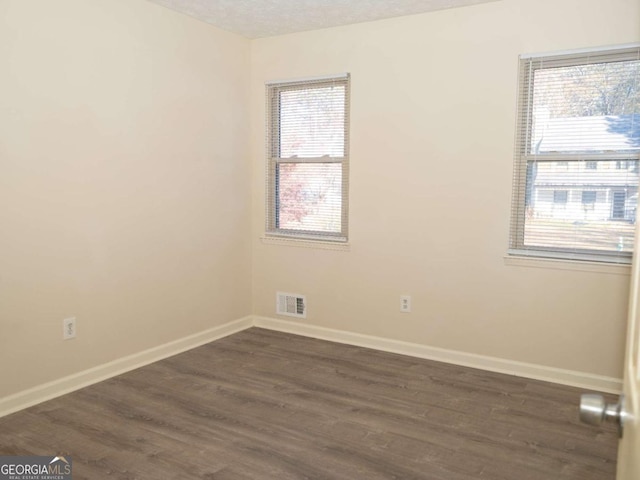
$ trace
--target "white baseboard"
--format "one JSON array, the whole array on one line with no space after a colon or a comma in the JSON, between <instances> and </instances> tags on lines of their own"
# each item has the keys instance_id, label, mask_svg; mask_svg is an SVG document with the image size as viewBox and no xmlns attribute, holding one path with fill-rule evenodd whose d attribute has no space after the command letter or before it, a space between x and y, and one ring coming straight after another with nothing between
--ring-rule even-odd
<instances>
[{"instance_id":1,"label":"white baseboard","mask_svg":"<svg viewBox=\"0 0 640 480\"><path fill-rule=\"evenodd\" d=\"M266 317L253 316L253 325L262 328L374 349L474 368L577 387L586 390L619 394L622 390L622 381L616 378L591 374L572 370L567 370L527 363L445 349L407 342L332 329L290 321Z\"/></svg>"},{"instance_id":2,"label":"white baseboard","mask_svg":"<svg viewBox=\"0 0 640 480\"><path fill-rule=\"evenodd\" d=\"M341 343L443 362L501 373L578 387L583 389L618 394L622 392L622 383L620 379L581 372L561 369L468 353L327 328L274 318L255 316L249 316L131 355L32 388L0 399L0 417L23 409L163 359L244 330L253 326Z\"/></svg>"},{"instance_id":3,"label":"white baseboard","mask_svg":"<svg viewBox=\"0 0 640 480\"><path fill-rule=\"evenodd\" d=\"M171 342L94 367L32 388L0 399L0 417L4 416L9 414L115 376L183 352L238 332L251 327L253 323L251 315Z\"/></svg>"}]
</instances>

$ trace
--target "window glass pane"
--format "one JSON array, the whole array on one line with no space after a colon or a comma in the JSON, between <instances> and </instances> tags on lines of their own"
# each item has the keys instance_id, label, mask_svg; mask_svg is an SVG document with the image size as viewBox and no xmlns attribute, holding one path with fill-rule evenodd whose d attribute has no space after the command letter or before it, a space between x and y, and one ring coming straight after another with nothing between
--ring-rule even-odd
<instances>
[{"instance_id":1,"label":"window glass pane","mask_svg":"<svg viewBox=\"0 0 640 480\"><path fill-rule=\"evenodd\" d=\"M569 66L554 68L539 68L534 71L532 117L529 153L534 154L554 153L607 152L631 152L640 150L640 85L638 81L640 74L640 60L634 60Z\"/></svg>"},{"instance_id":2,"label":"window glass pane","mask_svg":"<svg viewBox=\"0 0 640 480\"><path fill-rule=\"evenodd\" d=\"M554 204L566 204L568 199L568 191L566 190L554 190L554 196L553 198Z\"/></svg>"},{"instance_id":3,"label":"window glass pane","mask_svg":"<svg viewBox=\"0 0 640 480\"><path fill-rule=\"evenodd\" d=\"M561 248L576 250L602 250L632 252L638 197L638 160L627 160L622 164L618 161L597 161L597 169L591 169L587 162L569 162L568 167L559 168L556 162L531 162L528 169L530 182L526 203L524 230L524 247Z\"/></svg>"},{"instance_id":4,"label":"window glass pane","mask_svg":"<svg viewBox=\"0 0 640 480\"><path fill-rule=\"evenodd\" d=\"M328 86L281 91L279 99L280 158L288 158L294 156L303 157L318 157L326 155L333 157L345 157L345 96L346 90L344 85Z\"/></svg>"},{"instance_id":5,"label":"window glass pane","mask_svg":"<svg viewBox=\"0 0 640 480\"><path fill-rule=\"evenodd\" d=\"M280 163L277 167L277 192L278 212L276 228L292 230L323 232L341 232L342 198L342 165L338 163Z\"/></svg>"},{"instance_id":6,"label":"window glass pane","mask_svg":"<svg viewBox=\"0 0 640 480\"><path fill-rule=\"evenodd\" d=\"M591 206L591 209L592 208L596 201L597 196L597 192L596 191L586 190L582 190L582 201L583 207L586 206Z\"/></svg>"}]
</instances>

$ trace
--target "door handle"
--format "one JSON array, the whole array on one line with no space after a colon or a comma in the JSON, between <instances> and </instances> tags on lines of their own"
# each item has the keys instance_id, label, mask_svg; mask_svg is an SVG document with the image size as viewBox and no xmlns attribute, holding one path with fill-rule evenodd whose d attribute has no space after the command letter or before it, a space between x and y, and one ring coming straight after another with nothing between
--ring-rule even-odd
<instances>
[{"instance_id":1,"label":"door handle","mask_svg":"<svg viewBox=\"0 0 640 480\"><path fill-rule=\"evenodd\" d=\"M598 394L582 394L580 404L580 420L584 423L598 426L605 422L615 423L618 427L619 437L622 438L624 426L624 395L621 395L617 404L607 404L603 396Z\"/></svg>"}]
</instances>

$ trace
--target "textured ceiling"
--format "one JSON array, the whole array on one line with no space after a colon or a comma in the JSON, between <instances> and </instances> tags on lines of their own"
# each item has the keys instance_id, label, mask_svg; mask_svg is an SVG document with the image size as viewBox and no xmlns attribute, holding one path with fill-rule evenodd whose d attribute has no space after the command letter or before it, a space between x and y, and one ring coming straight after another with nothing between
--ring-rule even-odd
<instances>
[{"instance_id":1,"label":"textured ceiling","mask_svg":"<svg viewBox=\"0 0 640 480\"><path fill-rule=\"evenodd\" d=\"M155 3L194 17L220 28L250 38L258 38L376 20L489 2L494 0L149 0Z\"/></svg>"}]
</instances>

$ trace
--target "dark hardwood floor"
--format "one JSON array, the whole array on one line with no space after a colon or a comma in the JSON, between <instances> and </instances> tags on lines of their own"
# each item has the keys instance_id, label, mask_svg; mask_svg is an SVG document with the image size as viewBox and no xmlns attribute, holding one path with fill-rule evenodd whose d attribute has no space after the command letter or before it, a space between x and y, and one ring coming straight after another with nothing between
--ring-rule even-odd
<instances>
[{"instance_id":1,"label":"dark hardwood floor","mask_svg":"<svg viewBox=\"0 0 640 480\"><path fill-rule=\"evenodd\" d=\"M580 425L576 414L581 390L568 387L254 328L0 419L0 455L43 455L64 454L73 457L73 479L305 479L562 480L614 480L617 439L614 427L602 429Z\"/></svg>"}]
</instances>

